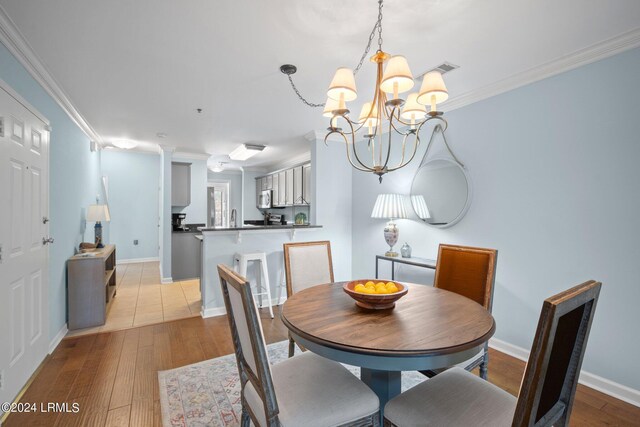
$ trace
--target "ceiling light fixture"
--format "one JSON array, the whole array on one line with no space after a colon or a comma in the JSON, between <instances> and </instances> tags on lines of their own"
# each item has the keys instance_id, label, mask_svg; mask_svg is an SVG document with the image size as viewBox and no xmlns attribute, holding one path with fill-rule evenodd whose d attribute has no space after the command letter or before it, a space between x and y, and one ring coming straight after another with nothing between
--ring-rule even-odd
<instances>
[{"instance_id":1,"label":"ceiling light fixture","mask_svg":"<svg viewBox=\"0 0 640 427\"><path fill-rule=\"evenodd\" d=\"M266 148L264 145L248 144L243 144L238 147L229 154L229 157L233 160L239 161L243 161L248 159L253 156L261 152Z\"/></svg>"},{"instance_id":2,"label":"ceiling light fixture","mask_svg":"<svg viewBox=\"0 0 640 427\"><path fill-rule=\"evenodd\" d=\"M136 142L126 139L120 139L112 141L112 145L116 147L121 149L128 150L134 148L138 145Z\"/></svg>"},{"instance_id":3,"label":"ceiling light fixture","mask_svg":"<svg viewBox=\"0 0 640 427\"><path fill-rule=\"evenodd\" d=\"M365 103L358 118L353 121L349 116L350 111L345 103L357 99L357 92L353 70L344 67L337 70L328 89L326 106L338 102L331 111L330 125L324 140L326 145L328 137L335 134L343 138L346 144L347 159L355 169L377 174L381 183L383 175L406 166L414 158L420 143L419 133L424 125L433 120L439 121L433 131L446 129L448 123L442 117L443 113L437 110L437 104L447 100L448 92L441 73L437 71L432 71L425 74L419 91L409 94L406 100L400 98L400 94L410 91L414 86L414 80L406 58L401 55L390 55L382 50L382 14L383 0L378 0L379 11L377 22L372 33L378 32L378 48L375 54L369 59L377 65L376 84L372 101ZM392 144L401 147L398 163L390 165L393 133L402 136L402 144ZM358 154L355 134L364 127L365 131L363 136L367 142L368 153ZM388 127L388 137L383 136L383 126ZM413 143L408 143L407 138L413 139ZM426 110L425 106L430 106L430 112ZM373 37L369 41L368 50ZM345 126L345 130L338 126Z\"/></svg>"},{"instance_id":4,"label":"ceiling light fixture","mask_svg":"<svg viewBox=\"0 0 640 427\"><path fill-rule=\"evenodd\" d=\"M211 171L215 173L219 173L224 171L224 164L225 166L226 162L216 162L216 164L210 168Z\"/></svg>"}]
</instances>

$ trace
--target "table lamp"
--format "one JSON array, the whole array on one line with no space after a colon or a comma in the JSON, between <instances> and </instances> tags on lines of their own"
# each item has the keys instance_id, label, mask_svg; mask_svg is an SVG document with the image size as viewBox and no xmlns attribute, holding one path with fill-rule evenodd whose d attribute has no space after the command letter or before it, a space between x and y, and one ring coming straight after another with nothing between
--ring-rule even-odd
<instances>
[{"instance_id":1,"label":"table lamp","mask_svg":"<svg viewBox=\"0 0 640 427\"><path fill-rule=\"evenodd\" d=\"M103 221L110 222L110 216L109 209L107 205L101 205L96 204L90 205L87 209L86 220L89 222L95 222L95 242L98 248L103 248L104 246L102 242L102 226L101 222Z\"/></svg>"},{"instance_id":2,"label":"table lamp","mask_svg":"<svg viewBox=\"0 0 640 427\"><path fill-rule=\"evenodd\" d=\"M398 253L393 251L393 246L398 242L399 232L398 228L394 222L395 219L402 219L407 218L404 200L404 196L397 194L380 194L377 198L371 216L373 218L388 219L389 221L384 229L384 235L386 243L391 247L385 254L385 256L393 257L397 257Z\"/></svg>"}]
</instances>

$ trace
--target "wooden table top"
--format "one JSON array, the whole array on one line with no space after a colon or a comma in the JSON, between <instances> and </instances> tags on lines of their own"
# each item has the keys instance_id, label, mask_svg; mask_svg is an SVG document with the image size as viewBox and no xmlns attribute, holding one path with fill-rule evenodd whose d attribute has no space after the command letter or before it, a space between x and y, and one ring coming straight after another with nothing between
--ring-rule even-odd
<instances>
[{"instance_id":1,"label":"wooden table top","mask_svg":"<svg viewBox=\"0 0 640 427\"><path fill-rule=\"evenodd\" d=\"M284 303L282 314L283 323L294 333L312 342L329 347L358 353L391 356L421 356L451 354L480 345L488 340L495 331L495 322L491 314L476 302L454 293L425 285L407 284L410 292L397 302L395 308L390 310L367 310L356 306L355 301L343 291L342 286L346 281L312 287L296 293Z\"/></svg>"}]
</instances>

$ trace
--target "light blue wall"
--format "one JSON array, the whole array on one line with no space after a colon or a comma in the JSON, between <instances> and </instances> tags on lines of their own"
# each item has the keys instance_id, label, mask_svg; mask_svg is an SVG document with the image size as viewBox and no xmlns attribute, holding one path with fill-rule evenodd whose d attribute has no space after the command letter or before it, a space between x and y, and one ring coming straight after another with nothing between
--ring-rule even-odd
<instances>
[{"instance_id":1,"label":"light blue wall","mask_svg":"<svg viewBox=\"0 0 640 427\"><path fill-rule=\"evenodd\" d=\"M109 225L109 243L114 243L117 247L117 259L122 260L158 257L159 189L160 163L159 155L154 153L125 152L109 150L104 150L101 155L101 162L102 174L108 177L109 187L109 202L111 218ZM134 239L138 240L139 244L134 246Z\"/></svg>"},{"instance_id":2,"label":"light blue wall","mask_svg":"<svg viewBox=\"0 0 640 427\"><path fill-rule=\"evenodd\" d=\"M172 207L172 213L186 213L186 224L201 223L206 223L207 207L207 174L208 172L206 160L196 160L185 158L173 155L173 161L180 162L191 163L191 202L189 206L183 207Z\"/></svg>"},{"instance_id":3,"label":"light blue wall","mask_svg":"<svg viewBox=\"0 0 640 427\"><path fill-rule=\"evenodd\" d=\"M399 220L400 243L406 241L413 246L414 256L435 258L439 242L495 248L499 250L495 296L493 311L497 324L495 337L527 349L531 346L542 302L545 298L571 286L593 278L604 283L582 369L636 389L640 389L640 373L636 368L640 345L634 326L640 324L639 299L640 255L638 214L640 208L640 93L640 49L635 49L445 114L449 124L448 139L455 152L468 167L474 186L473 201L467 216L450 229L434 229L413 220ZM384 252L386 247L382 234L384 221L371 219L370 214L377 194L385 192L408 193L419 160L412 165L389 174L380 185L373 175L353 171L353 255L354 277L368 277L373 274L375 254ZM432 275L404 269L399 278L431 283Z\"/></svg>"},{"instance_id":4,"label":"light blue wall","mask_svg":"<svg viewBox=\"0 0 640 427\"><path fill-rule=\"evenodd\" d=\"M91 153L89 147L90 140L75 124L70 118L9 52L4 45L0 44L0 77L48 119L52 127L50 138L50 234L56 241L50 246L49 273L49 335L52 339L66 323L66 259L74 254L74 250L82 240L93 241L93 229L85 230L85 212L87 205L95 203L96 195L102 193L100 181L100 152Z\"/></svg>"}]
</instances>

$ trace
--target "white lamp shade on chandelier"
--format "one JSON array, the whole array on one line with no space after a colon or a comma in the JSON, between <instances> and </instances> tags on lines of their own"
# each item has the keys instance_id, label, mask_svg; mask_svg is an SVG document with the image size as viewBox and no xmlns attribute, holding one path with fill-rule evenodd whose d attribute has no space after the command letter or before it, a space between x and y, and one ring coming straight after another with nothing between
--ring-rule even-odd
<instances>
[{"instance_id":1,"label":"white lamp shade on chandelier","mask_svg":"<svg viewBox=\"0 0 640 427\"><path fill-rule=\"evenodd\" d=\"M407 218L404 199L404 196L397 194L380 194L377 198L371 216L372 218L391 219L400 219Z\"/></svg>"},{"instance_id":2,"label":"white lamp shade on chandelier","mask_svg":"<svg viewBox=\"0 0 640 427\"><path fill-rule=\"evenodd\" d=\"M346 67L342 67L337 69L327 92L327 96L330 98L340 102L347 102L355 100L357 97L357 93L354 75L352 70ZM338 108L344 108L341 104Z\"/></svg>"},{"instance_id":3,"label":"white lamp shade on chandelier","mask_svg":"<svg viewBox=\"0 0 640 427\"><path fill-rule=\"evenodd\" d=\"M365 123L369 126L375 127L377 124L377 106L373 104L373 108L371 102L366 102L363 106L361 110L358 122L361 123Z\"/></svg>"},{"instance_id":4,"label":"white lamp shade on chandelier","mask_svg":"<svg viewBox=\"0 0 640 427\"><path fill-rule=\"evenodd\" d=\"M327 98L324 108L323 112L323 116L328 118L332 118L333 116L333 111L338 109L339 107L339 103L338 101L331 98Z\"/></svg>"},{"instance_id":5,"label":"white lamp shade on chandelier","mask_svg":"<svg viewBox=\"0 0 640 427\"><path fill-rule=\"evenodd\" d=\"M104 221L109 222L110 220L110 214L109 209L107 205L99 205L96 204L88 206L86 216L86 220L90 222L100 222Z\"/></svg>"},{"instance_id":6,"label":"white lamp shade on chandelier","mask_svg":"<svg viewBox=\"0 0 640 427\"><path fill-rule=\"evenodd\" d=\"M414 210L417 216L421 219L427 219L431 218L431 216L428 207L424 198L422 195L411 195L411 203Z\"/></svg>"},{"instance_id":7,"label":"white lamp shade on chandelier","mask_svg":"<svg viewBox=\"0 0 640 427\"><path fill-rule=\"evenodd\" d=\"M399 93L403 93L413 88L414 84L413 76L410 69L406 58L402 55L395 55L389 59L384 71L382 80L379 87L385 92L394 94L394 99Z\"/></svg>"},{"instance_id":8,"label":"white lamp shade on chandelier","mask_svg":"<svg viewBox=\"0 0 640 427\"><path fill-rule=\"evenodd\" d=\"M431 105L433 111L435 109L435 104L443 102L448 99L448 92L441 73L437 71L431 71L424 75L422 84L417 98L417 102L426 105Z\"/></svg>"},{"instance_id":9,"label":"white lamp shade on chandelier","mask_svg":"<svg viewBox=\"0 0 640 427\"><path fill-rule=\"evenodd\" d=\"M417 102L418 93L410 93L402 109L401 116L402 119L412 121L422 120L426 115L426 110L425 106Z\"/></svg>"}]
</instances>

